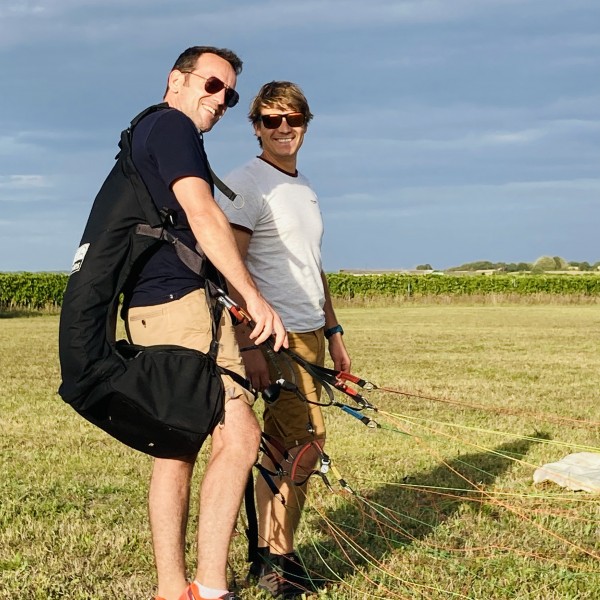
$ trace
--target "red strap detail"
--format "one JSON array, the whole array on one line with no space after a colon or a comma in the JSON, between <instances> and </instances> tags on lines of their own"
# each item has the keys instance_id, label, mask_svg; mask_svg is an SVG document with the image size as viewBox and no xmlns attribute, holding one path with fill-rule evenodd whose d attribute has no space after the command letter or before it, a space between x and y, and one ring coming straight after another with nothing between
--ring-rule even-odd
<instances>
[{"instance_id":1,"label":"red strap detail","mask_svg":"<svg viewBox=\"0 0 600 600\"><path fill-rule=\"evenodd\" d=\"M202 600L200 593L197 587L193 581L186 589L181 596L179 600Z\"/></svg>"}]
</instances>

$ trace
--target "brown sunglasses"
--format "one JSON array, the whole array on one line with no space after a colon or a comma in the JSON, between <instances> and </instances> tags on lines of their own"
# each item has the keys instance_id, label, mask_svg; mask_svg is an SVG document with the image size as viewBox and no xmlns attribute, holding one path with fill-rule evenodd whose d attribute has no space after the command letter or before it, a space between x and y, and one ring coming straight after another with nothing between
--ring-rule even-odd
<instances>
[{"instance_id":1,"label":"brown sunglasses","mask_svg":"<svg viewBox=\"0 0 600 600\"><path fill-rule=\"evenodd\" d=\"M266 129L276 129L281 125L284 118L290 127L300 127L304 125L306 120L304 114L300 112L290 112L292 113L280 114L260 115L260 120Z\"/></svg>"}]
</instances>

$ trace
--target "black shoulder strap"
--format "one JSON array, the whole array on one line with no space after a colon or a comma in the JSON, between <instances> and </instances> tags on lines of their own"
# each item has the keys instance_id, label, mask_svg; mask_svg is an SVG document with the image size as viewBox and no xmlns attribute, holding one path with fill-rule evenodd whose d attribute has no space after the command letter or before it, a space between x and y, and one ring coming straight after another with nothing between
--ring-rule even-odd
<instances>
[{"instance_id":1,"label":"black shoulder strap","mask_svg":"<svg viewBox=\"0 0 600 600\"><path fill-rule=\"evenodd\" d=\"M142 111L131 120L129 131L131 132L144 117L157 111L172 108L165 102L148 107ZM238 195L225 184L216 174L209 165L209 172L215 185L226 197L233 202Z\"/></svg>"},{"instance_id":2,"label":"black shoulder strap","mask_svg":"<svg viewBox=\"0 0 600 600\"><path fill-rule=\"evenodd\" d=\"M215 185L229 200L233 202L238 195L232 190L217 176L209 165L209 171Z\"/></svg>"},{"instance_id":3,"label":"black shoulder strap","mask_svg":"<svg viewBox=\"0 0 600 600\"><path fill-rule=\"evenodd\" d=\"M166 101L149 107L145 109L133 118L130 124L130 129L133 130L142 119L148 115L153 113L159 110L168 109L170 108Z\"/></svg>"},{"instance_id":4,"label":"black shoulder strap","mask_svg":"<svg viewBox=\"0 0 600 600\"><path fill-rule=\"evenodd\" d=\"M177 255L184 265L188 267L194 274L202 275L205 262L205 255L191 249L176 236L171 233L166 229L164 224L157 227L153 227L146 223L136 225L135 233L141 235L153 238L167 242L171 244Z\"/></svg>"}]
</instances>

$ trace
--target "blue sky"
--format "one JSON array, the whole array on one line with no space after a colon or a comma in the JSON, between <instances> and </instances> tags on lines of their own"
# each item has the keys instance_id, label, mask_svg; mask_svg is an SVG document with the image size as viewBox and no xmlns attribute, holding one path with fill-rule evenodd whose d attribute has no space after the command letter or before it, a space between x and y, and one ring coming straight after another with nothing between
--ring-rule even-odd
<instances>
[{"instance_id":1,"label":"blue sky","mask_svg":"<svg viewBox=\"0 0 600 600\"><path fill-rule=\"evenodd\" d=\"M2 77L0 110L0 271L68 270L95 195L113 163L119 133L139 110L161 99L169 69L182 49L199 43L232 48L245 62L238 84L241 101L204 140L213 168L222 175L258 153L246 116L248 104L262 83L274 79L291 79L302 86L315 114L300 154L299 168L310 178L319 196L326 228L323 252L325 270L410 268L427 262L440 269L476 260L519 262L549 254L579 261L600 261L600 31L600 1L591 0L305 0L296 3L242 0L210 3L188 0L4 0L0 6L0 62Z\"/></svg>"}]
</instances>

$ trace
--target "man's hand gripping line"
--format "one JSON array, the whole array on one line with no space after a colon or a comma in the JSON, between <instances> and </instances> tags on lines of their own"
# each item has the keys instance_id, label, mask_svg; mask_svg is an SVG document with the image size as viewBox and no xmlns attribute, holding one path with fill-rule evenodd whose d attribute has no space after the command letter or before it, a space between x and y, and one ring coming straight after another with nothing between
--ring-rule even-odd
<instances>
[{"instance_id":1,"label":"man's hand gripping line","mask_svg":"<svg viewBox=\"0 0 600 600\"><path fill-rule=\"evenodd\" d=\"M308 362L290 349L282 347L275 352L274 347L274 339L272 335L263 343L269 354L273 353L284 355L298 364L318 382L322 385L328 397L328 402L312 402L301 396L304 401L322 406L335 406L364 423L368 427L375 428L379 426L374 420L359 412L366 410L377 412L379 410L353 387L349 383L368 391L377 389L376 385L369 381L348 372L334 370ZM251 328L255 328L255 323L250 315L220 288L213 285L210 290L214 298L230 312L236 324L243 323ZM265 400L269 402L275 401L281 388L294 392L301 395L294 382L287 381L282 378L276 381L276 387L272 389ZM358 406L352 407L342 403L335 401L332 388L336 389L352 399Z\"/></svg>"}]
</instances>

